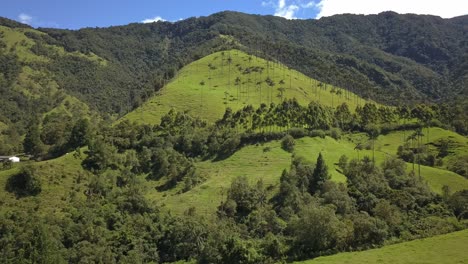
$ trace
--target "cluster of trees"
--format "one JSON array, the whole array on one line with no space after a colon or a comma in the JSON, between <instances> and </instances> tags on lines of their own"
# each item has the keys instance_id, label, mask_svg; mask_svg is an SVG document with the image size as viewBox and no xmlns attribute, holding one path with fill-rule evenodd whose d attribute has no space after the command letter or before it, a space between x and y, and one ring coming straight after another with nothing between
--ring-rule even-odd
<instances>
[{"instance_id":1,"label":"cluster of trees","mask_svg":"<svg viewBox=\"0 0 468 264\"><path fill-rule=\"evenodd\" d=\"M381 166L376 166L369 158L347 161L346 157L342 157L340 165L348 180L346 184L331 182L322 154L319 154L316 164L311 163L300 157L294 158L289 171L283 171L278 192L270 200L261 181L251 186L247 178L241 177L234 180L228 192L227 199L218 207L218 217L231 219L248 231L250 237L245 243L253 243L252 248L257 253L252 255L258 257L251 263L259 263L272 259L276 261L308 258L341 251L369 248L380 245L389 239L406 239L412 237L422 237L449 230L461 228L461 224L456 221L454 215L459 216L455 200L451 203L432 193L423 181L413 174L407 174L404 162L394 158L385 161ZM270 242L267 246L260 242L255 246L256 238L268 238ZM453 196L456 199L466 197L460 192Z\"/></svg>"},{"instance_id":2,"label":"cluster of trees","mask_svg":"<svg viewBox=\"0 0 468 264\"><path fill-rule=\"evenodd\" d=\"M296 99L287 99L277 105L273 103L269 105L261 104L259 108L255 109L250 105L246 106L241 110L234 112L228 107L222 119L216 122L217 125L227 127L239 131L257 131L261 132L284 131L293 128L304 128L310 130L327 130L333 127L338 128L344 131L361 131L366 132L370 131L372 126L378 126L381 133L387 133L393 130L404 129L427 128L430 126L449 126L446 120L450 120L453 116L449 111L447 105L431 105L419 104L413 107L404 106L398 107L378 106L373 103L366 103L362 106L357 106L353 114L347 103L343 103L334 109L329 107L324 106L316 102L312 102L307 106L303 106L298 103Z\"/></svg>"},{"instance_id":3,"label":"cluster of trees","mask_svg":"<svg viewBox=\"0 0 468 264\"><path fill-rule=\"evenodd\" d=\"M87 185L85 201L75 193L70 194L68 205L59 216L54 215L42 216L33 211L7 210L2 212L0 240L1 252L0 257L1 263L13 263L17 260L36 262L73 263L90 262L123 263L192 261L196 263L274 263L309 258L344 251L371 248L381 245L389 240L396 241L430 236L463 228L463 224L456 219L467 219L466 204L468 197L464 191L442 197L431 192L424 182L413 174L406 174L405 163L397 159L388 159L379 167L368 158L348 161L345 156L340 159L341 168L348 178L348 183L336 183L331 180L323 155L319 154L316 162L312 163L301 157L294 157L290 169L283 172L278 189L265 186L261 180L253 184L247 176L235 178L227 192L226 199L220 204L216 216L201 216L194 207L177 216L169 214L144 198L144 181L134 172L135 166L129 165L86 176ZM21 182L24 192L20 195L37 195L37 185L33 169L14 176L15 181Z\"/></svg>"},{"instance_id":4,"label":"cluster of trees","mask_svg":"<svg viewBox=\"0 0 468 264\"><path fill-rule=\"evenodd\" d=\"M98 119L91 124L86 120L78 120L67 136L60 140L69 149L75 149L73 156L83 159L82 165L88 172L78 180L87 182L85 190L70 190L68 206L60 216L41 216L32 210L29 214L12 208L3 210L0 225L0 262L8 263L16 259L35 262L140 262L171 262L183 260L205 263L270 263L308 258L336 252L369 248L381 245L388 240L404 240L434 235L463 228L458 219L466 219L466 192L451 194L449 189L443 197L432 193L420 177L406 173L405 162L391 158L378 167L370 158L349 161L346 157L340 158L339 166L348 179L347 183L332 183L323 155L319 154L315 164L294 155L290 169L283 172L278 188L271 188L260 182L252 184L248 177L239 177L233 181L224 201L219 205L216 216L202 216L192 207L183 215L173 216L145 198L145 181L159 180L158 191L175 188L183 193L204 181L204 176L197 171L194 161L201 159L219 159L231 154L242 145L283 138L283 147L294 153L294 139L283 132L269 132L259 126L256 132L248 132L240 124L252 125L254 119L240 111L234 114L228 110L223 119L212 125L183 113L170 111L157 126L139 125L125 121L112 126ZM41 179L35 175L34 168L29 168L9 178L7 189L19 197L38 195L41 191ZM312 103L309 107L271 107L274 114L288 116L277 109L304 111L312 116L322 116L309 111L319 111L330 126L336 123L335 112ZM47 140L60 137L47 137L54 130L45 128L57 124L51 116L41 134L28 133L30 139ZM80 149L84 146L88 147L84 158ZM292 128L291 133L297 137L302 134ZM265 106L260 106L265 109L264 115L271 111ZM250 106L252 117L256 112Z\"/></svg>"}]
</instances>

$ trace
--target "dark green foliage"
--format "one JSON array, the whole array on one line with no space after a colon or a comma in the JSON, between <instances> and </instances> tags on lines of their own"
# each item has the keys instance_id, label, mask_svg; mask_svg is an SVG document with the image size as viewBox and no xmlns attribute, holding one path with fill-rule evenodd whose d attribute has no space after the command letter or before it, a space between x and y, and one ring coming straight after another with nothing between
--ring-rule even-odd
<instances>
[{"instance_id":1,"label":"dark green foliage","mask_svg":"<svg viewBox=\"0 0 468 264\"><path fill-rule=\"evenodd\" d=\"M342 224L336 216L333 209L329 207L323 207L310 204L302 209L297 218L291 222L289 228L294 238L294 244L292 250L299 258L307 258L314 257L338 245L341 238L340 236L347 235L342 233L343 230L340 224Z\"/></svg>"},{"instance_id":2,"label":"dark green foliage","mask_svg":"<svg viewBox=\"0 0 468 264\"><path fill-rule=\"evenodd\" d=\"M40 157L44 152L44 145L41 140L40 135L39 125L37 124L31 124L25 136L23 147L25 152L32 155L36 157Z\"/></svg>"},{"instance_id":3,"label":"dark green foliage","mask_svg":"<svg viewBox=\"0 0 468 264\"><path fill-rule=\"evenodd\" d=\"M227 200L220 205L218 209L220 215L225 215L231 217L235 217L240 220L242 220L246 217L252 212L257 209L266 202L265 191L262 182L258 182L255 186L250 186L247 177L238 177L233 181L229 190L227 194Z\"/></svg>"},{"instance_id":4,"label":"dark green foliage","mask_svg":"<svg viewBox=\"0 0 468 264\"><path fill-rule=\"evenodd\" d=\"M35 175L35 171L33 167L26 166L21 169L19 173L13 175L9 178L5 187L7 191L14 193L17 197L34 196L39 194L42 189L41 185L41 181L37 175Z\"/></svg>"},{"instance_id":5,"label":"dark green foliage","mask_svg":"<svg viewBox=\"0 0 468 264\"><path fill-rule=\"evenodd\" d=\"M74 121L76 129L62 130L77 134L79 145L87 142L88 150L82 166L92 172L79 177L85 184L72 189L60 214L42 215L34 210L8 209L0 212L0 261L7 263L14 258L23 262L68 263L98 262L105 263L164 263L182 261L198 263L273 263L291 261L349 250L372 248L389 241L397 241L429 236L457 230L462 226L455 217L466 219L466 194L462 192L451 195L448 189L444 198L433 194L420 177L406 173L406 163L397 159L388 159L379 167L368 158L348 161L345 156L340 157L339 165L348 180L347 184L331 182L324 158L319 152L316 164L294 154L289 170L283 172L278 186L264 186L262 182L250 183L248 176L241 176L234 179L215 215L207 215L193 207L182 214L173 216L161 201L146 200L148 181L157 180L159 191L177 187L173 194L187 191L203 181L194 164L195 159L216 158L235 151L244 144L253 144L284 137L284 132L269 133L239 132L229 124L236 119L228 110L223 120L214 125L209 125L187 115L171 111L158 126L139 125L124 121L113 126L98 122L92 126L98 128L90 132L86 121ZM22 188L12 190L18 196L37 194L40 182L34 172L26 170L7 181L9 185ZM53 114L44 123L51 128L58 126ZM48 143L53 143L47 128L41 135ZM305 136L307 129L293 129L296 136ZM254 111L246 107L242 113Z\"/></svg>"},{"instance_id":6,"label":"dark green foliage","mask_svg":"<svg viewBox=\"0 0 468 264\"><path fill-rule=\"evenodd\" d=\"M279 18L250 15L234 12L222 12L206 17L194 18L175 23L132 24L125 26L97 29L83 29L76 31L52 29L42 29L54 39L49 41L64 46L67 51L79 51L86 54L92 52L111 62L113 71L121 73L128 69L130 73L127 77L118 79L140 88L150 84L139 82L136 77L153 77L155 81L173 76L172 71L188 61L201 57L211 50L230 47L232 44L218 37L221 34L231 36L248 50L254 51L264 57L279 58L285 64L324 82L345 86L367 97L376 97L387 102L410 101L427 98L437 99L441 97L447 98L454 95L461 90L463 95L463 57L466 52L462 37L464 17L457 19L444 19L428 16L402 15L390 12L369 16L341 15L318 20L290 21ZM108 77L106 81L111 83L112 79Z\"/></svg>"},{"instance_id":7,"label":"dark green foliage","mask_svg":"<svg viewBox=\"0 0 468 264\"><path fill-rule=\"evenodd\" d=\"M190 161L183 155L175 151L170 149L165 149L157 148L153 150L150 166L151 170L147 178L153 180L157 180L163 177L167 178L165 186L161 186L161 190L168 189L174 187L177 183L185 179L185 190L188 190L202 181L198 177L196 170L191 161Z\"/></svg>"},{"instance_id":8,"label":"dark green foliage","mask_svg":"<svg viewBox=\"0 0 468 264\"><path fill-rule=\"evenodd\" d=\"M388 185L380 168L374 165L372 161L366 157L361 161L351 160L344 173L347 177L349 192L352 197L356 200L358 210L371 211L375 206L379 197L381 197L387 192Z\"/></svg>"},{"instance_id":9,"label":"dark green foliage","mask_svg":"<svg viewBox=\"0 0 468 264\"><path fill-rule=\"evenodd\" d=\"M76 122L73 126L68 143L68 147L71 149L75 149L86 145L90 142L89 141L91 130L90 126L89 121L88 119L80 119L76 121Z\"/></svg>"},{"instance_id":10,"label":"dark green foliage","mask_svg":"<svg viewBox=\"0 0 468 264\"><path fill-rule=\"evenodd\" d=\"M288 133L281 141L281 145L282 149L288 152L293 152L294 150L295 142L294 138L290 135Z\"/></svg>"},{"instance_id":11,"label":"dark green foliage","mask_svg":"<svg viewBox=\"0 0 468 264\"><path fill-rule=\"evenodd\" d=\"M345 103L344 103L337 107L337 108L335 112L335 118L338 123L339 127L343 130L348 130L352 128L353 117L351 113L347 104Z\"/></svg>"},{"instance_id":12,"label":"dark green foliage","mask_svg":"<svg viewBox=\"0 0 468 264\"><path fill-rule=\"evenodd\" d=\"M369 214L365 212L362 212L351 215L351 220L353 224L354 236L353 242L352 246L356 248L360 248L364 245L378 245L383 243L388 236L387 225L383 220L369 216Z\"/></svg>"},{"instance_id":13,"label":"dark green foliage","mask_svg":"<svg viewBox=\"0 0 468 264\"><path fill-rule=\"evenodd\" d=\"M115 147L109 145L102 139L97 138L91 142L88 146L87 157L83 160L82 165L87 169L96 172L101 172L110 167L115 167L115 155L116 151Z\"/></svg>"},{"instance_id":14,"label":"dark green foliage","mask_svg":"<svg viewBox=\"0 0 468 264\"><path fill-rule=\"evenodd\" d=\"M345 184L340 183L338 184L331 181L326 181L322 186L320 197L323 198L323 203L328 205L332 205L334 208L336 213L340 215L344 215L353 213L356 209L356 205L354 200L350 197L348 193L348 189Z\"/></svg>"},{"instance_id":15,"label":"dark green foliage","mask_svg":"<svg viewBox=\"0 0 468 264\"><path fill-rule=\"evenodd\" d=\"M468 192L467 190L463 190L455 193L450 197L448 203L451 208L456 216L460 219L467 219L468 217Z\"/></svg>"},{"instance_id":16,"label":"dark green foliage","mask_svg":"<svg viewBox=\"0 0 468 264\"><path fill-rule=\"evenodd\" d=\"M448 169L457 173L465 177L466 178L468 178L468 155L466 155L458 158L448 165Z\"/></svg>"},{"instance_id":17,"label":"dark green foliage","mask_svg":"<svg viewBox=\"0 0 468 264\"><path fill-rule=\"evenodd\" d=\"M343 172L346 168L348 161L348 157L345 155L341 155L343 156L340 156L338 163L339 168L343 170Z\"/></svg>"},{"instance_id":18,"label":"dark green foliage","mask_svg":"<svg viewBox=\"0 0 468 264\"><path fill-rule=\"evenodd\" d=\"M330 175L328 172L328 168L325 162L321 153L319 153L314 170L312 176L309 180L309 191L312 195L313 194L320 190L322 186L326 181L330 179Z\"/></svg>"}]
</instances>

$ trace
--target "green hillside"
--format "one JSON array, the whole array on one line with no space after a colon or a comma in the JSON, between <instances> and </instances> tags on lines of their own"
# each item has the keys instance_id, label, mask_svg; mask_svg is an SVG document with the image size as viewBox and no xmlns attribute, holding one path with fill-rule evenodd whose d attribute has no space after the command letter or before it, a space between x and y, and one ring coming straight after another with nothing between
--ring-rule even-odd
<instances>
[{"instance_id":1,"label":"green hillside","mask_svg":"<svg viewBox=\"0 0 468 264\"><path fill-rule=\"evenodd\" d=\"M369 264L374 263L391 264L395 263L404 264L424 263L425 264L435 264L468 263L468 254L466 250L466 246L468 242L468 230L465 230L444 235L392 245L381 248L359 252L343 253L331 256L317 258L312 260L294 263L301 264L340 264L344 263L349 264Z\"/></svg>"},{"instance_id":2,"label":"green hillside","mask_svg":"<svg viewBox=\"0 0 468 264\"><path fill-rule=\"evenodd\" d=\"M34 163L32 162L24 162L14 165L12 169L8 170L0 171L0 184L1 188L0 195L1 204L0 215L13 209L27 211L33 210L42 216L54 216L61 217L64 210L68 207L71 200L81 200L85 198L84 193L85 187L89 180L89 175L81 166L81 159L71 153L59 158L48 161ZM6 191L7 180L13 175L19 172L23 166L32 166L37 174L41 181L42 190L39 196L17 199L13 193Z\"/></svg>"},{"instance_id":3,"label":"green hillside","mask_svg":"<svg viewBox=\"0 0 468 264\"><path fill-rule=\"evenodd\" d=\"M238 50L229 51L217 52L191 63L180 70L174 79L165 86L153 97L146 102L142 106L126 115L123 119L149 124L159 124L161 117L172 109L213 122L222 117L226 108L230 107L234 111L249 105L257 107L262 103L268 105L272 103L277 104L287 99L296 98L299 103L306 106L313 100L327 106L336 107L345 101L353 111L358 104L364 104L365 100L346 90L323 83L302 74L279 63L265 60Z\"/></svg>"},{"instance_id":4,"label":"green hillside","mask_svg":"<svg viewBox=\"0 0 468 264\"><path fill-rule=\"evenodd\" d=\"M55 67L66 61L82 61L104 67L107 62L92 53L84 54L77 52L67 52L63 47L45 43L43 39L47 37L45 33L29 28L12 28L0 25L0 58L2 70L0 77L0 92L1 98L9 98L0 103L0 130L6 131L0 135L0 155L12 154L25 152L22 146L22 140L34 124L43 128L49 127L50 136L42 135L43 140L48 137L46 145L56 145L65 143L61 139L72 128L75 121L81 118L87 118L95 112L88 105L78 98L80 95L70 93L67 88L61 82ZM53 146L45 146L40 152L49 150ZM61 70L68 67L64 65L60 65ZM51 155L56 157L58 153ZM61 135L54 135L61 132Z\"/></svg>"},{"instance_id":5,"label":"green hillside","mask_svg":"<svg viewBox=\"0 0 468 264\"><path fill-rule=\"evenodd\" d=\"M209 215L213 214L225 195L233 179L239 176L247 176L252 184L261 179L266 186L278 187L282 169L288 169L291 161L291 154L281 149L280 142L274 141L264 144L244 147L226 160L220 161L210 161L200 162L195 165L207 179L204 183L187 192L180 193L178 189L161 192L151 191L161 184L157 182L147 182L150 190L147 194L149 199L161 204L167 209L176 213L180 214L192 207L196 208L198 212ZM312 162L317 158L317 153L321 152L326 160L333 182L345 182L346 178L337 165L341 155L345 155L351 159L366 156L372 157L372 150L362 150L358 152L353 141L344 139L338 141L329 137L323 139L318 137L312 138L308 137L296 141L295 154L301 156ZM446 170L421 165L421 175L435 193L441 193L444 185L448 185L453 192L468 189L468 180L457 174ZM380 163L390 156L384 149L376 151L376 162ZM388 145L387 137L378 140L378 145ZM411 172L412 164L407 162L407 170ZM396 136L401 132L389 134L389 137ZM396 151L391 154L396 155Z\"/></svg>"}]
</instances>

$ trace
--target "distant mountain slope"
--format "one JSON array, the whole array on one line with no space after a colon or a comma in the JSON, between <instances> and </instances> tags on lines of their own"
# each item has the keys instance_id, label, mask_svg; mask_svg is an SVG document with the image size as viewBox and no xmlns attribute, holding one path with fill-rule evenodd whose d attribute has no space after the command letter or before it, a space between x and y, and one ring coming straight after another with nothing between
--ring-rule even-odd
<instances>
[{"instance_id":1,"label":"distant mountain slope","mask_svg":"<svg viewBox=\"0 0 468 264\"><path fill-rule=\"evenodd\" d=\"M229 50L212 54L194 62L181 69L173 80L160 90L157 95L151 98L140 107L126 115L123 119L149 124L159 124L161 117L172 109L181 112L187 112L191 115L213 122L221 118L228 107L235 111L249 105L259 107L262 103L268 106L270 103L279 104L284 100L296 98L301 105L307 106L310 102L315 101L323 105L335 108L342 103L346 102L351 110L355 109L358 104L364 105L365 100L346 90L326 84L310 78L279 63L262 59L237 50Z\"/></svg>"},{"instance_id":2,"label":"distant mountain slope","mask_svg":"<svg viewBox=\"0 0 468 264\"><path fill-rule=\"evenodd\" d=\"M432 16L404 15L388 12L377 15L340 15L313 20L287 20L280 17L252 15L234 12L222 12L207 17L191 18L176 23L160 22L149 24L135 24L106 28L88 28L75 31L52 29L40 29L54 38L48 40L63 46L69 51L92 52L112 62L116 71L126 72L130 86L122 96L134 95L129 102L123 102L128 107L139 100L145 100L151 88L160 88L154 83L162 78L172 77L173 72L187 63L216 51L234 47L240 48L265 58L275 58L286 65L320 81L348 88L361 95L389 103L410 102L421 100L445 100L462 95L467 96L466 81L467 77L466 56L468 52L466 27L468 16L446 19ZM220 34L231 38L220 38Z\"/></svg>"},{"instance_id":3,"label":"distant mountain slope","mask_svg":"<svg viewBox=\"0 0 468 264\"><path fill-rule=\"evenodd\" d=\"M75 120L82 117L87 116L91 113L88 105L76 98L81 95L70 93L60 84L58 66L66 61L81 61L91 64L104 65L105 61L93 54L84 55L78 52L66 52L62 47L45 43L39 40L48 35L28 27L17 27L13 28L0 25L0 125L0 154L9 154L22 152L22 136L33 123L41 123L42 119L52 113L63 122L65 117ZM0 23L7 24L3 20ZM18 25L12 22L11 25Z\"/></svg>"},{"instance_id":4,"label":"distant mountain slope","mask_svg":"<svg viewBox=\"0 0 468 264\"><path fill-rule=\"evenodd\" d=\"M463 103L468 93L467 38L468 16L446 19L432 16L404 15L388 12L375 15L338 15L317 20L287 20L279 17L252 15L234 12L220 12L207 17L191 18L174 23L164 22L145 24L134 24L105 28L86 28L74 31L58 29L39 29L44 35L35 31L27 36L37 44L33 49L35 53L48 57L46 45L61 47L67 52L76 52L100 59L98 63L82 58L54 60L49 69L56 77L57 84L69 93L104 113L122 115L141 105L173 77L178 70L191 62L218 51L236 48L263 58L277 61L310 77L322 82L345 88L365 98L369 98L387 104L411 103L419 101L453 102L454 97ZM33 31L29 26L2 18L0 24L7 28Z\"/></svg>"}]
</instances>

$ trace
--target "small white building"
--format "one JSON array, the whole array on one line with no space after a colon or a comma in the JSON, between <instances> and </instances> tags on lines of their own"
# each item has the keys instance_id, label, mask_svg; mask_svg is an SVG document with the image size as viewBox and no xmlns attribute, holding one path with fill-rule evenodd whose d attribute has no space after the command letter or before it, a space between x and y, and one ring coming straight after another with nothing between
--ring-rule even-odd
<instances>
[{"instance_id":1,"label":"small white building","mask_svg":"<svg viewBox=\"0 0 468 264\"><path fill-rule=\"evenodd\" d=\"M2 162L9 161L13 163L17 163L20 162L20 158L15 156L0 156L0 162Z\"/></svg>"},{"instance_id":2,"label":"small white building","mask_svg":"<svg viewBox=\"0 0 468 264\"><path fill-rule=\"evenodd\" d=\"M13 157L10 157L7 159L13 163L17 163L20 162L20 158L15 156L11 156Z\"/></svg>"}]
</instances>

